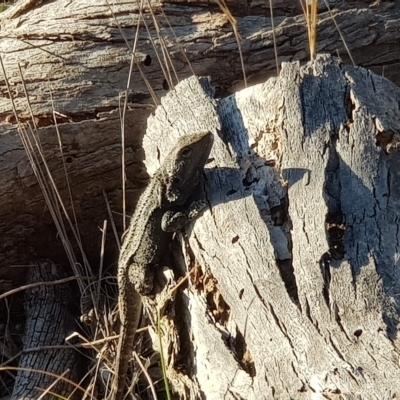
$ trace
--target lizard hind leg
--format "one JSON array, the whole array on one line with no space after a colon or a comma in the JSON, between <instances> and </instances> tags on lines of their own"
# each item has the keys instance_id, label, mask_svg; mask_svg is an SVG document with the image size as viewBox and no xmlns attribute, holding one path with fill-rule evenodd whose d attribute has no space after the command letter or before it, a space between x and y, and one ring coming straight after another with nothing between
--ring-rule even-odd
<instances>
[{"instance_id":1,"label":"lizard hind leg","mask_svg":"<svg viewBox=\"0 0 400 400\"><path fill-rule=\"evenodd\" d=\"M135 289L139 294L143 296L148 295L153 291L154 279L154 267L151 265L139 264L135 264L130 267L129 272L129 279L134 285Z\"/></svg>"}]
</instances>

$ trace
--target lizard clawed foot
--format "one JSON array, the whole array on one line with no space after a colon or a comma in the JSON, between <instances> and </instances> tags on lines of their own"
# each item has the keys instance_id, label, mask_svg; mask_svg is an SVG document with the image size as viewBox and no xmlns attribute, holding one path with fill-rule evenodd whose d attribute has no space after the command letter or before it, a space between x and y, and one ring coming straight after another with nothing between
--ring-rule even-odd
<instances>
[{"instance_id":1,"label":"lizard clawed foot","mask_svg":"<svg viewBox=\"0 0 400 400\"><path fill-rule=\"evenodd\" d=\"M198 200L191 204L188 210L176 212L170 210L164 213L162 218L161 225L162 229L166 232L176 232L183 229L186 225L197 218L208 208L208 204L206 200Z\"/></svg>"}]
</instances>

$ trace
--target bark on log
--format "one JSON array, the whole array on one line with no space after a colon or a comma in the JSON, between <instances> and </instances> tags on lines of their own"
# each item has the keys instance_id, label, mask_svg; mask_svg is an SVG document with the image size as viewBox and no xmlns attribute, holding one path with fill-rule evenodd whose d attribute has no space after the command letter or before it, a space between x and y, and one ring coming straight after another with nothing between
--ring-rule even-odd
<instances>
[{"instance_id":1,"label":"bark on log","mask_svg":"<svg viewBox=\"0 0 400 400\"><path fill-rule=\"evenodd\" d=\"M11 400L25 400L41 398L51 400L57 399L61 396L65 398L82 398L82 394L70 382L78 382L77 376L82 374L83 370L82 365L78 365L79 355L75 349L67 344L65 340L68 335L76 330L76 325L68 309L68 305L71 300L71 291L69 285L65 283L54 286L45 284L65 277L59 266L48 260L43 260L31 265L28 272L28 284L44 284L27 290L25 298L26 316L26 327L22 354ZM47 390L56 395L42 395Z\"/></svg>"},{"instance_id":2,"label":"bark on log","mask_svg":"<svg viewBox=\"0 0 400 400\"><path fill-rule=\"evenodd\" d=\"M205 399L323 399L385 399L399 397L399 341L397 335L400 305L397 294L400 288L398 265L400 198L399 174L400 90L387 80L361 68L344 66L326 56L320 56L316 61L302 67L295 63L284 65L280 76L219 101L214 100L215 91L208 80L192 78L182 82L162 100L162 104L148 122L148 128L143 143L150 172L179 136L209 129L218 133L212 153L213 162L206 171L211 208L188 231L190 245L206 276L197 277L183 297L186 304L185 319L192 342L192 359L187 359ZM202 294L194 289L203 281ZM215 279L210 287L210 273ZM161 126L166 134L158 135Z\"/></svg>"}]
</instances>

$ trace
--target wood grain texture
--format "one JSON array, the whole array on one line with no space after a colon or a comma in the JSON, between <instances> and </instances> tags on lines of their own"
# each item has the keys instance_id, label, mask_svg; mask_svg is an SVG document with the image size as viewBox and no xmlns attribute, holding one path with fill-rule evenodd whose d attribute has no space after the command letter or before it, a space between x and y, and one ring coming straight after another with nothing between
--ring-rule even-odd
<instances>
[{"instance_id":1,"label":"wood grain texture","mask_svg":"<svg viewBox=\"0 0 400 400\"><path fill-rule=\"evenodd\" d=\"M170 138L195 128L214 129L216 139L211 155L213 162L207 168L208 194L212 208L188 230L190 245L204 272L209 271L216 278L218 289L230 310L229 320L224 323L214 316L210 302L205 303L194 286L186 292L187 304L186 321L192 335L192 360L197 380L206 398L235 398L234 393L248 399L274 399L343 398L383 399L399 393L400 387L397 383L399 354L397 332L400 306L398 302L397 233L400 212L397 176L400 169L397 146L400 123L398 107L400 90L387 80L363 69L345 66L324 55L302 68L296 63L283 65L281 76L217 101L209 81L192 79L184 81L166 98L149 122L144 144L148 165L156 159ZM157 127L164 127L164 136L157 136ZM186 118L173 120L172 116L186 113ZM197 113L187 113L190 103Z\"/></svg>"},{"instance_id":2,"label":"wood grain texture","mask_svg":"<svg viewBox=\"0 0 400 400\"><path fill-rule=\"evenodd\" d=\"M28 273L28 283L43 284L27 290L25 298L26 319L26 326L23 347L24 352L20 358L19 369L11 398L13 400L19 400L38 399L46 389L59 396L53 396L48 394L43 398L54 399L60 396L71 398L81 398L81 394L72 395L75 388L70 382L78 382L83 371L83 361L76 350L66 342L66 337L76 330L76 324L68 308L71 298L70 294L71 288L67 283L52 286L45 283L66 277L61 267L48 260L42 260L36 263L31 263ZM57 378L61 375L64 379Z\"/></svg>"}]
</instances>

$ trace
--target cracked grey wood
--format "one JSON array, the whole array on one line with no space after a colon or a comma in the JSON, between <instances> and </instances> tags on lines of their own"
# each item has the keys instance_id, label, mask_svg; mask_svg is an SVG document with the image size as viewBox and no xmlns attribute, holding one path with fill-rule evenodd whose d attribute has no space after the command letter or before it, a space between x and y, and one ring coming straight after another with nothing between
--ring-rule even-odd
<instances>
[{"instance_id":1,"label":"cracked grey wood","mask_svg":"<svg viewBox=\"0 0 400 400\"><path fill-rule=\"evenodd\" d=\"M28 273L28 283L37 283L44 282L44 285L37 286L27 290L25 295L26 325L23 346L23 353L20 358L18 374L16 378L11 400L22 400L37 399L43 395L43 391L48 389L59 396L46 395L42 397L49 400L58 398L61 396L71 398L81 398L81 396L75 397L69 397L76 388L65 380L78 382L77 377L82 368L78 366L79 360L77 351L65 341L67 336L76 330L76 325L68 309L68 304L71 300L70 294L71 290L69 284L65 283L54 286L52 285L46 286L46 282L50 282L65 277L61 267L48 260L41 260L36 263L31 263ZM59 379L60 374L67 380Z\"/></svg>"},{"instance_id":2,"label":"cracked grey wood","mask_svg":"<svg viewBox=\"0 0 400 400\"><path fill-rule=\"evenodd\" d=\"M168 146L170 138L192 128L219 131L212 150L213 164L207 166L208 194L212 206L190 231L190 245L202 267L210 270L218 282L218 287L231 310L231 320L223 328L215 321L196 290L188 290L186 321L193 338L193 361L197 379L205 398L234 399L235 394L247 399L307 399L311 398L384 399L400 395L399 340L396 333L399 316L398 228L400 215L400 192L397 180L399 175L400 89L383 78L363 69L341 65L326 56L301 68L297 63L284 65L280 76L219 101L214 100L214 90L207 80L187 79L164 99L161 106L149 120L147 133L144 139L147 167L155 169L158 151ZM228 350L222 338L231 335L228 343L235 343L239 331L254 365L255 376L236 360L234 344ZM287 221L276 223L275 207L288 198ZM333 219L341 237L337 243L331 227ZM294 280L296 290L289 290L285 284L289 278ZM171 117L178 114L187 116L178 120ZM161 126L164 136L157 135Z\"/></svg>"}]
</instances>

